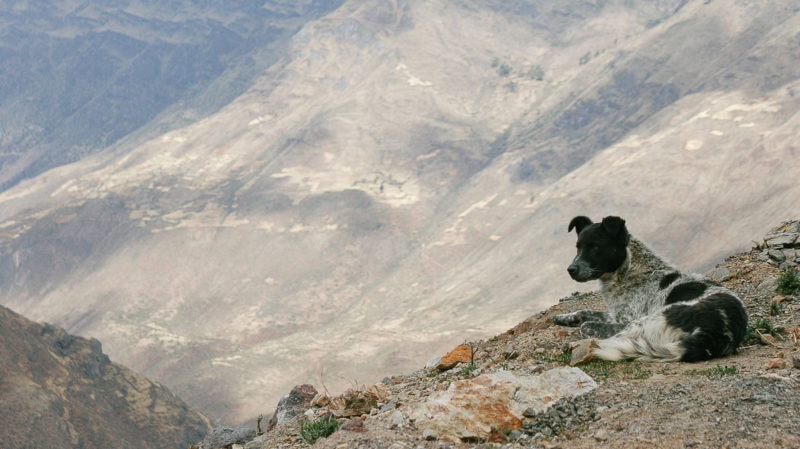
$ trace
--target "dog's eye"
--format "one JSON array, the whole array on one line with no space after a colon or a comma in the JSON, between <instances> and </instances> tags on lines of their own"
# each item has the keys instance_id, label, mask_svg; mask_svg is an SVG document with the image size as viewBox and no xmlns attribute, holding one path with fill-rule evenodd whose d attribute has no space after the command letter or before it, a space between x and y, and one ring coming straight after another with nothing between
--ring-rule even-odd
<instances>
[{"instance_id":1,"label":"dog's eye","mask_svg":"<svg viewBox=\"0 0 800 449\"><path fill-rule=\"evenodd\" d=\"M598 245L592 244L594 245L590 245L589 248L590 252L595 253L600 251L600 247Z\"/></svg>"}]
</instances>

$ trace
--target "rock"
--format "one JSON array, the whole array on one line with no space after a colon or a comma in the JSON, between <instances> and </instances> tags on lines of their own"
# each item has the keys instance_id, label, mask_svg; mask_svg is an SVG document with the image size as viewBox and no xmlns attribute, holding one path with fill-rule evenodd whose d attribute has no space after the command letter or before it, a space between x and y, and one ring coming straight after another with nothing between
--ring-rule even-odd
<instances>
[{"instance_id":1,"label":"rock","mask_svg":"<svg viewBox=\"0 0 800 449\"><path fill-rule=\"evenodd\" d=\"M405 418L402 412L398 411L394 411L390 417L390 428L394 429L401 428L405 426Z\"/></svg>"},{"instance_id":2,"label":"rock","mask_svg":"<svg viewBox=\"0 0 800 449\"><path fill-rule=\"evenodd\" d=\"M341 416L346 417L359 416L363 414L369 414L371 409L377 406L377 399L367 391L359 390L350 390L344 394L344 407Z\"/></svg>"},{"instance_id":3,"label":"rock","mask_svg":"<svg viewBox=\"0 0 800 449\"><path fill-rule=\"evenodd\" d=\"M607 430L603 429L600 429L594 433L594 439L600 442L603 442L608 440L609 439L609 435Z\"/></svg>"},{"instance_id":4,"label":"rock","mask_svg":"<svg viewBox=\"0 0 800 449\"><path fill-rule=\"evenodd\" d=\"M798 238L798 234L795 232L789 232L787 233L773 234L765 236L765 245L769 248L776 248L793 247L795 242L797 242Z\"/></svg>"},{"instance_id":5,"label":"rock","mask_svg":"<svg viewBox=\"0 0 800 449\"><path fill-rule=\"evenodd\" d=\"M538 414L537 410L532 407L528 407L523 411L522 415L525 417L531 418L536 416Z\"/></svg>"},{"instance_id":6,"label":"rock","mask_svg":"<svg viewBox=\"0 0 800 449\"><path fill-rule=\"evenodd\" d=\"M387 402L389 395L389 391L386 385L382 383L372 385L367 388L367 393L374 397L377 402Z\"/></svg>"},{"instance_id":7,"label":"rock","mask_svg":"<svg viewBox=\"0 0 800 449\"><path fill-rule=\"evenodd\" d=\"M313 398L310 404L313 407L324 407L328 406L331 402L330 396L326 393L320 392Z\"/></svg>"},{"instance_id":8,"label":"rock","mask_svg":"<svg viewBox=\"0 0 800 449\"><path fill-rule=\"evenodd\" d=\"M280 399L275 411L270 420L267 427L268 432L276 426L304 413L307 409L311 407L312 400L314 400L318 393L316 389L311 385L303 384L294 387L291 392Z\"/></svg>"},{"instance_id":9,"label":"rock","mask_svg":"<svg viewBox=\"0 0 800 449\"><path fill-rule=\"evenodd\" d=\"M571 344L571 358L570 365L574 366L578 364L585 363L594 359L593 349L598 348L597 339L587 339L578 341Z\"/></svg>"},{"instance_id":10,"label":"rock","mask_svg":"<svg viewBox=\"0 0 800 449\"><path fill-rule=\"evenodd\" d=\"M398 405L397 401L394 401L394 400L387 403L383 404L380 408L379 412L384 413L396 409Z\"/></svg>"},{"instance_id":11,"label":"rock","mask_svg":"<svg viewBox=\"0 0 800 449\"><path fill-rule=\"evenodd\" d=\"M221 449L226 448L235 444L239 444L243 445L256 438L256 430L243 427L230 427L225 426L212 429L203 441L203 449Z\"/></svg>"},{"instance_id":12,"label":"rock","mask_svg":"<svg viewBox=\"0 0 800 449\"><path fill-rule=\"evenodd\" d=\"M435 356L428 360L424 368L430 371L437 369L442 359L442 356Z\"/></svg>"},{"instance_id":13,"label":"rock","mask_svg":"<svg viewBox=\"0 0 800 449\"><path fill-rule=\"evenodd\" d=\"M770 259L778 263L780 263L786 260L786 256L782 251L774 249L770 249L767 253Z\"/></svg>"},{"instance_id":14,"label":"rock","mask_svg":"<svg viewBox=\"0 0 800 449\"><path fill-rule=\"evenodd\" d=\"M768 334L761 334L759 331L759 335L761 343L775 347L777 347L777 342L776 340L772 335Z\"/></svg>"},{"instance_id":15,"label":"rock","mask_svg":"<svg viewBox=\"0 0 800 449\"><path fill-rule=\"evenodd\" d=\"M769 360L767 365L767 369L782 369L786 368L787 364L785 359L783 358L776 357Z\"/></svg>"},{"instance_id":16,"label":"rock","mask_svg":"<svg viewBox=\"0 0 800 449\"><path fill-rule=\"evenodd\" d=\"M792 364L795 369L800 369L800 354L797 354L792 356Z\"/></svg>"},{"instance_id":17,"label":"rock","mask_svg":"<svg viewBox=\"0 0 800 449\"><path fill-rule=\"evenodd\" d=\"M436 368L443 371L446 370L451 369L459 363L470 363L472 360L472 348L467 344L463 344L458 346L443 356L441 358Z\"/></svg>"},{"instance_id":18,"label":"rock","mask_svg":"<svg viewBox=\"0 0 800 449\"><path fill-rule=\"evenodd\" d=\"M560 398L578 396L594 389L597 385L592 378L578 368L563 367L550 370L534 376L518 376L508 371L500 371L454 382L450 386L446 391L438 391L430 395L425 403L419 405L411 411L410 416L421 427L432 430L441 441L457 442L475 439L489 439L493 430L502 432L517 430L522 427L523 413L535 414L546 410Z\"/></svg>"},{"instance_id":19,"label":"rock","mask_svg":"<svg viewBox=\"0 0 800 449\"><path fill-rule=\"evenodd\" d=\"M263 449L264 445L268 438L268 434L264 434L256 437L249 442L245 444L244 449Z\"/></svg>"},{"instance_id":20,"label":"rock","mask_svg":"<svg viewBox=\"0 0 800 449\"><path fill-rule=\"evenodd\" d=\"M342 430L361 433L368 432L364 424L364 420L359 417L355 417L346 421L340 428Z\"/></svg>"},{"instance_id":21,"label":"rock","mask_svg":"<svg viewBox=\"0 0 800 449\"><path fill-rule=\"evenodd\" d=\"M730 271L727 267L723 266L717 266L707 274L709 278L717 282L721 282L726 279L730 276Z\"/></svg>"},{"instance_id":22,"label":"rock","mask_svg":"<svg viewBox=\"0 0 800 449\"><path fill-rule=\"evenodd\" d=\"M428 441L432 441L437 439L437 435L435 431L429 428L424 430L422 434L424 439Z\"/></svg>"}]
</instances>

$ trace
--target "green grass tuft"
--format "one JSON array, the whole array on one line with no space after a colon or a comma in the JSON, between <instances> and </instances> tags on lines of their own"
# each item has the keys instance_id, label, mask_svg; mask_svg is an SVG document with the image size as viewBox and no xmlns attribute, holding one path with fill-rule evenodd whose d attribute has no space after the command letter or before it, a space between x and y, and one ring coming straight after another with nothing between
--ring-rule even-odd
<instances>
[{"instance_id":1,"label":"green grass tuft","mask_svg":"<svg viewBox=\"0 0 800 449\"><path fill-rule=\"evenodd\" d=\"M580 365L581 369L596 380L604 380L611 377L622 379L642 379L649 378L652 374L647 365L640 362L632 361L615 361L595 360L588 363Z\"/></svg>"},{"instance_id":2,"label":"green grass tuft","mask_svg":"<svg viewBox=\"0 0 800 449\"><path fill-rule=\"evenodd\" d=\"M474 363L468 363L470 364L466 364L461 367L461 375L464 377L469 377L470 375L477 367Z\"/></svg>"},{"instance_id":3,"label":"green grass tuft","mask_svg":"<svg viewBox=\"0 0 800 449\"><path fill-rule=\"evenodd\" d=\"M766 318L758 318L748 323L745 338L744 340L745 344L749 344L760 343L761 341L760 335L771 335L774 337L778 337L782 330L774 325L770 319Z\"/></svg>"},{"instance_id":4,"label":"green grass tuft","mask_svg":"<svg viewBox=\"0 0 800 449\"><path fill-rule=\"evenodd\" d=\"M533 356L541 362L556 363L562 365L570 364L569 363L571 360L571 352L569 351L568 351L557 354L548 353L536 354Z\"/></svg>"},{"instance_id":5,"label":"green grass tuft","mask_svg":"<svg viewBox=\"0 0 800 449\"><path fill-rule=\"evenodd\" d=\"M789 295L800 295L800 274L795 266L791 266L782 272L782 274L777 279L777 284L776 291L779 293Z\"/></svg>"},{"instance_id":6,"label":"green grass tuft","mask_svg":"<svg viewBox=\"0 0 800 449\"><path fill-rule=\"evenodd\" d=\"M313 445L318 439L328 437L339 429L339 421L333 416L329 416L320 418L314 421L305 421L300 423L300 439L308 445Z\"/></svg>"},{"instance_id":7,"label":"green grass tuft","mask_svg":"<svg viewBox=\"0 0 800 449\"><path fill-rule=\"evenodd\" d=\"M691 370L687 371L687 374L694 375L703 375L711 377L720 377L728 375L733 375L737 374L737 369L734 367L716 365L715 367L701 370Z\"/></svg>"}]
</instances>

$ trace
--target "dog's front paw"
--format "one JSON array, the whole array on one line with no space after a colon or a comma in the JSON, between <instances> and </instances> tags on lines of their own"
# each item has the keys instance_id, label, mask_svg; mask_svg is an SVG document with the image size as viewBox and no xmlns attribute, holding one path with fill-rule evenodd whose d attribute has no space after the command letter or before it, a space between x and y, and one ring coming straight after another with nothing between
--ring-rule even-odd
<instances>
[{"instance_id":1,"label":"dog's front paw","mask_svg":"<svg viewBox=\"0 0 800 449\"><path fill-rule=\"evenodd\" d=\"M553 323L562 326L575 327L581 324L581 318L578 313L574 312L572 313L568 313L557 315L552 318Z\"/></svg>"}]
</instances>

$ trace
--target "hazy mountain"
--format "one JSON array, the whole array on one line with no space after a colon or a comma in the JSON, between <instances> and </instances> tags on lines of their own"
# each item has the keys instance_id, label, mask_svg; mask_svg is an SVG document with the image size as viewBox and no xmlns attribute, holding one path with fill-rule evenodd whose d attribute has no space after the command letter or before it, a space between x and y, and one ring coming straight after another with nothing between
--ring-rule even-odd
<instances>
[{"instance_id":1,"label":"hazy mountain","mask_svg":"<svg viewBox=\"0 0 800 449\"><path fill-rule=\"evenodd\" d=\"M797 215L798 111L800 19L796 2L674 1L361 1L349 1L320 19L307 22L291 39L282 58L254 77L247 90L213 114L140 143L125 142L22 183L0 195L0 301L27 315L63 325L71 332L101 338L111 356L169 386L214 419L243 420L271 410L280 395L299 382L323 383L331 389L422 365L429 356L471 337L503 331L577 286L564 273L575 246L565 227L574 214L622 214L632 231L679 264L701 270L782 219ZM157 131L158 122L146 125L140 134Z\"/></svg>"},{"instance_id":2,"label":"hazy mountain","mask_svg":"<svg viewBox=\"0 0 800 449\"><path fill-rule=\"evenodd\" d=\"M0 185L4 189L50 168L81 159L122 139L152 120L146 134L151 136L194 120L216 110L243 92L260 73L284 54L287 39L306 22L339 6L342 0L260 2L111 0L88 2L69 0L53 1L20 1L2 0L0 4L0 107Z\"/></svg>"},{"instance_id":3,"label":"hazy mountain","mask_svg":"<svg viewBox=\"0 0 800 449\"><path fill-rule=\"evenodd\" d=\"M119 448L182 448L201 439L209 429L208 419L192 410L165 388L111 361L102 351L100 341L73 336L56 326L34 323L0 305L0 419L4 423L0 432L0 448Z\"/></svg>"}]
</instances>

